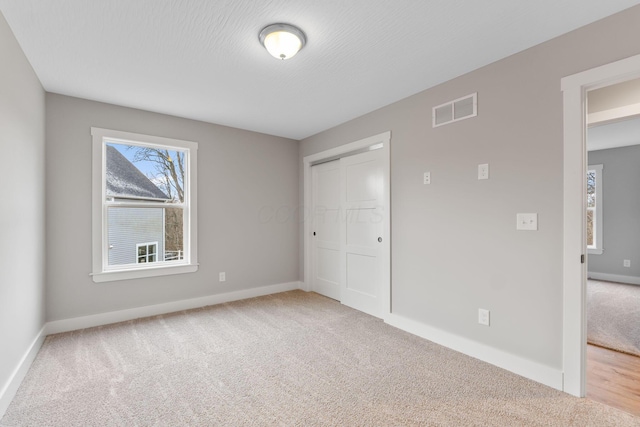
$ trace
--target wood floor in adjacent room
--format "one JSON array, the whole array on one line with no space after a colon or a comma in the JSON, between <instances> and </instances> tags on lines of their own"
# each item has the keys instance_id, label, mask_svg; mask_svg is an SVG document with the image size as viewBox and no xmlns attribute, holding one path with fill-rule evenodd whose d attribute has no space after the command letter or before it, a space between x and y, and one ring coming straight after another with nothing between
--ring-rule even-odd
<instances>
[{"instance_id":1,"label":"wood floor in adjacent room","mask_svg":"<svg viewBox=\"0 0 640 427\"><path fill-rule=\"evenodd\" d=\"M635 415L640 415L640 357L627 354L588 344L587 355L587 398L591 399L622 410Z\"/></svg>"}]
</instances>

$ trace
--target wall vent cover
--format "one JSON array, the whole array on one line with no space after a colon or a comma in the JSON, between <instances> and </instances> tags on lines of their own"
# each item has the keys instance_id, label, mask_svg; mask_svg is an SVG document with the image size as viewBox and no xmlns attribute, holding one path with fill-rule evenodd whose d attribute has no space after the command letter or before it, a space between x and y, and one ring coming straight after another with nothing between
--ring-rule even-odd
<instances>
[{"instance_id":1,"label":"wall vent cover","mask_svg":"<svg viewBox=\"0 0 640 427\"><path fill-rule=\"evenodd\" d=\"M477 116L477 92L457 99L437 106L432 108L432 122L434 128L440 126L473 117Z\"/></svg>"}]
</instances>

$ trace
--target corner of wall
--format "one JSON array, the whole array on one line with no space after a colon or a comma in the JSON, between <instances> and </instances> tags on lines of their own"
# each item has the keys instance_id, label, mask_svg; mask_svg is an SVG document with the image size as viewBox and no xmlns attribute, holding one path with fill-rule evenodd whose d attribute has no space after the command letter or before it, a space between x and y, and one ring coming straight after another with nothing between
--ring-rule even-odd
<instances>
[{"instance_id":1,"label":"corner of wall","mask_svg":"<svg viewBox=\"0 0 640 427\"><path fill-rule=\"evenodd\" d=\"M45 325L35 338L6 382L0 390L0 419L1 419L9 406L22 382L44 342L47 334Z\"/></svg>"}]
</instances>

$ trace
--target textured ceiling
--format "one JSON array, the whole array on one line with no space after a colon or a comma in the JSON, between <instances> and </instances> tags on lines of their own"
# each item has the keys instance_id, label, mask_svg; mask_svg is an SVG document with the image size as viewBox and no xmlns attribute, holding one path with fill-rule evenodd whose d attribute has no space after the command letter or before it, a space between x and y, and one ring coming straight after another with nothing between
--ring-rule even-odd
<instances>
[{"instance_id":1,"label":"textured ceiling","mask_svg":"<svg viewBox=\"0 0 640 427\"><path fill-rule=\"evenodd\" d=\"M307 137L487 64L639 3L635 0L274 0L0 0L0 8L47 91L226 125L296 139ZM257 41L261 28L276 21L297 24L307 35L308 45L295 57L285 62L272 58Z\"/></svg>"}]
</instances>

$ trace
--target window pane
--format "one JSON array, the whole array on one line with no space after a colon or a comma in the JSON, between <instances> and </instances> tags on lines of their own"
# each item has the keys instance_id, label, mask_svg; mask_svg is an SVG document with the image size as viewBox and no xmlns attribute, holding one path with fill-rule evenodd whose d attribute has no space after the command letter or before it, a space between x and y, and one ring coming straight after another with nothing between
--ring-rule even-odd
<instances>
[{"instance_id":1,"label":"window pane","mask_svg":"<svg viewBox=\"0 0 640 427\"><path fill-rule=\"evenodd\" d=\"M149 254L162 254L164 238L164 208L159 207L149 208L115 207L109 207L107 211L107 225L109 250L108 261L110 266L136 263L136 254L139 262L139 257L145 257ZM158 242L156 249L147 247L149 242Z\"/></svg>"},{"instance_id":2,"label":"window pane","mask_svg":"<svg viewBox=\"0 0 640 427\"><path fill-rule=\"evenodd\" d=\"M587 245L589 246L593 246L594 244L594 233L595 229L594 218L594 211L588 208L587 213Z\"/></svg>"},{"instance_id":3,"label":"window pane","mask_svg":"<svg viewBox=\"0 0 640 427\"><path fill-rule=\"evenodd\" d=\"M596 172L592 170L593 171L588 171L587 176L587 207L596 207L596 181L597 177Z\"/></svg>"},{"instance_id":4,"label":"window pane","mask_svg":"<svg viewBox=\"0 0 640 427\"><path fill-rule=\"evenodd\" d=\"M180 208L165 208L165 238L164 242L165 248L165 261L178 260L182 260L184 256L183 237L183 218L184 210Z\"/></svg>"},{"instance_id":5,"label":"window pane","mask_svg":"<svg viewBox=\"0 0 640 427\"><path fill-rule=\"evenodd\" d=\"M108 265L113 266L144 262L154 262L184 260L183 223L183 216L184 210L180 207L165 208L159 207L146 208L136 207L109 206L107 210L107 224L109 252Z\"/></svg>"},{"instance_id":6,"label":"window pane","mask_svg":"<svg viewBox=\"0 0 640 427\"><path fill-rule=\"evenodd\" d=\"M107 199L149 201L165 201L184 202L184 190L185 152L178 150L171 150L113 143L106 143L106 190L105 194Z\"/></svg>"}]
</instances>

